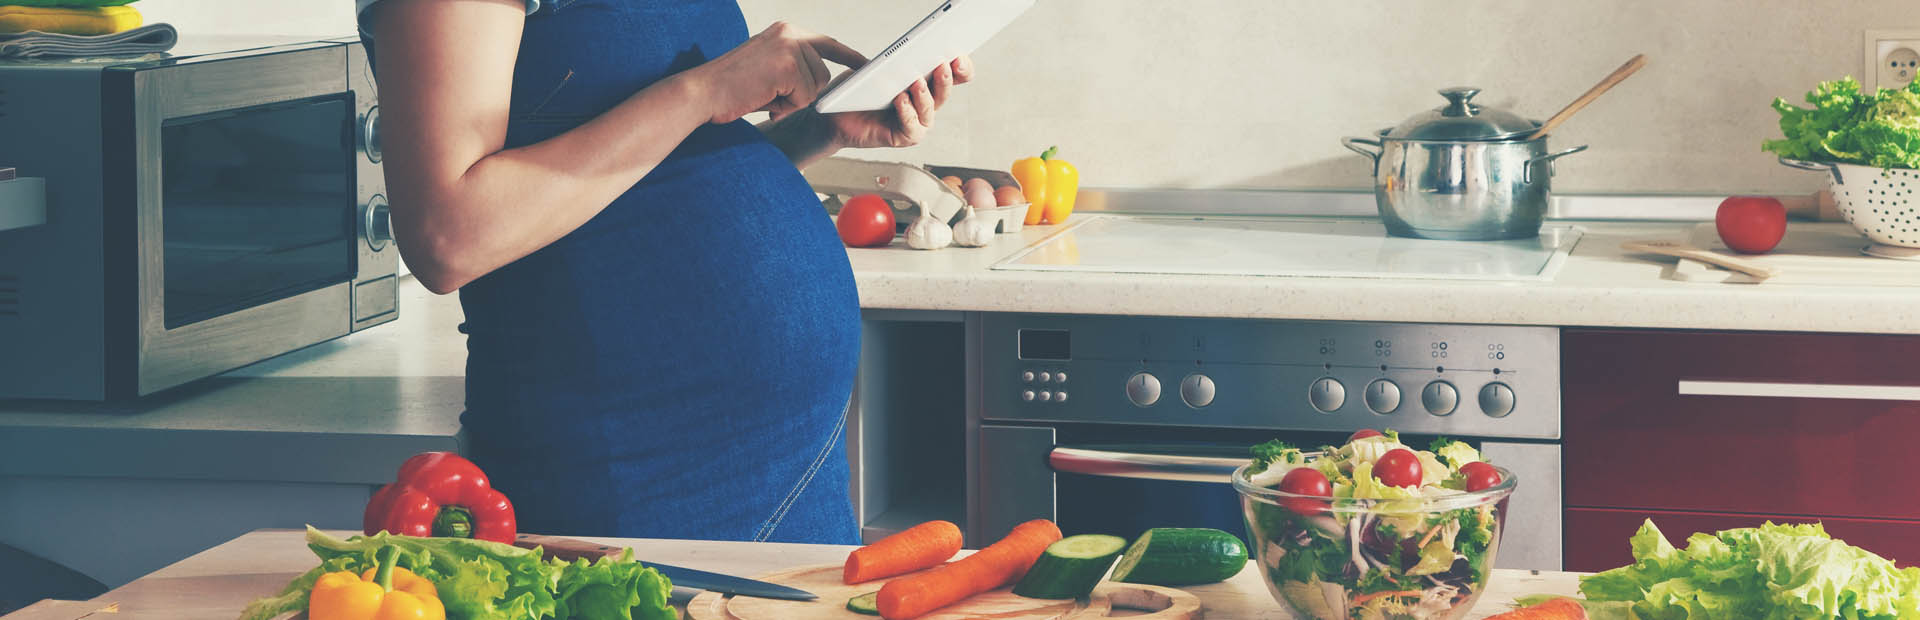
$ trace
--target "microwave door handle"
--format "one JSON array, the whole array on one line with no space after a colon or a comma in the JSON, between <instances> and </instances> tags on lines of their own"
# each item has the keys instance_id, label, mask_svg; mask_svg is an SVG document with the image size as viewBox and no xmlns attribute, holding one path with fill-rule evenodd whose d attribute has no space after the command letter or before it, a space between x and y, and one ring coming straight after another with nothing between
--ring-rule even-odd
<instances>
[{"instance_id":1,"label":"microwave door handle","mask_svg":"<svg viewBox=\"0 0 1920 620\"><path fill-rule=\"evenodd\" d=\"M1231 475L1237 468L1250 462L1250 457L1235 458L1158 454L1110 450L1090 447L1057 446L1049 453L1049 463L1053 471L1105 477L1229 484Z\"/></svg>"}]
</instances>

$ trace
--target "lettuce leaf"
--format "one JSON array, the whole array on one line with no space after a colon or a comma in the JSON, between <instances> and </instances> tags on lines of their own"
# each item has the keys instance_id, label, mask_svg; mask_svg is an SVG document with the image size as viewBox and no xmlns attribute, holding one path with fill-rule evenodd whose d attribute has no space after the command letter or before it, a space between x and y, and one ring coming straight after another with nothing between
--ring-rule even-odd
<instances>
[{"instance_id":1,"label":"lettuce leaf","mask_svg":"<svg viewBox=\"0 0 1920 620\"><path fill-rule=\"evenodd\" d=\"M1788 158L1822 162L1848 163L1887 168L1920 169L1920 80L1900 89L1883 89L1876 93L1864 93L1856 80L1849 78L1820 84L1804 98L1813 108L1803 108L1777 98L1771 105L1780 116L1779 125L1784 138L1764 141L1762 149Z\"/></svg>"},{"instance_id":2,"label":"lettuce leaf","mask_svg":"<svg viewBox=\"0 0 1920 620\"><path fill-rule=\"evenodd\" d=\"M583 558L563 566L557 585L556 617L561 619L604 620L677 620L677 614L667 603L672 583L657 571L632 560L632 551L628 548L619 560L604 557L590 564Z\"/></svg>"}]
</instances>

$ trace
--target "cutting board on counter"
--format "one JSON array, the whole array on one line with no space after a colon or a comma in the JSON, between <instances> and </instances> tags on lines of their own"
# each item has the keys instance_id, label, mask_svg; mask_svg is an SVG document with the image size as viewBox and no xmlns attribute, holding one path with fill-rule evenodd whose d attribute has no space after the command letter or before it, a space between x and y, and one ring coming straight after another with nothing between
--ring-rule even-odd
<instances>
[{"instance_id":1,"label":"cutting board on counter","mask_svg":"<svg viewBox=\"0 0 1920 620\"><path fill-rule=\"evenodd\" d=\"M1866 256L1861 250L1871 243L1849 225L1842 223L1792 223L1779 246L1767 254L1749 255L1734 253L1721 241L1713 223L1701 223L1692 228L1686 240L1689 244L1718 253L1741 258L1779 269L1779 275L1764 281L1689 259L1681 259L1664 270L1663 277L1677 281L1842 286L1920 286L1920 262Z\"/></svg>"},{"instance_id":2,"label":"cutting board on counter","mask_svg":"<svg viewBox=\"0 0 1920 620\"><path fill-rule=\"evenodd\" d=\"M1043 600L1016 596L1006 589L975 596L922 617L921 620L1090 620L1115 616L1115 610L1135 610L1125 617L1147 620L1201 620L1201 603L1195 595L1177 589L1146 585L1103 582L1088 598L1075 600ZM873 620L878 617L859 614L845 608L849 598L879 590L889 579L851 585L842 584L842 564L804 567L759 576L754 579L796 587L820 596L815 601L791 601L729 596L711 592L701 593L687 604L690 620Z\"/></svg>"}]
</instances>

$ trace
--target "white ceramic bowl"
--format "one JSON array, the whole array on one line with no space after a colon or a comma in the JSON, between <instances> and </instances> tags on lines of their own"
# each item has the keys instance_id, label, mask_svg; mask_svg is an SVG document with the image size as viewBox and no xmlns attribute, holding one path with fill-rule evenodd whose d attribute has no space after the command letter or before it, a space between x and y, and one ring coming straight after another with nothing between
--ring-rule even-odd
<instances>
[{"instance_id":1,"label":"white ceramic bowl","mask_svg":"<svg viewBox=\"0 0 1920 620\"><path fill-rule=\"evenodd\" d=\"M1907 169L1888 169L1852 164L1809 163L1782 159L1783 164L1798 168L1827 171L1832 175L1830 189L1842 218L1875 243L1906 248L1920 248L1920 171Z\"/></svg>"}]
</instances>

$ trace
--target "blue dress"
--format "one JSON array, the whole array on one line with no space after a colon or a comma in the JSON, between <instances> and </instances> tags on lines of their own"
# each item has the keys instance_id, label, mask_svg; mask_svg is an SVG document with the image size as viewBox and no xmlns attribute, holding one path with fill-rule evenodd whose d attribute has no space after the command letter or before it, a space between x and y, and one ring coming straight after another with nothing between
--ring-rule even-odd
<instances>
[{"instance_id":1,"label":"blue dress","mask_svg":"<svg viewBox=\"0 0 1920 620\"><path fill-rule=\"evenodd\" d=\"M468 452L515 504L521 531L552 534L833 543L857 543L842 433L858 355L859 311L850 265L828 217L796 167L751 124L740 121L697 129L664 162L577 231L460 289L468 343L466 432ZM581 124L650 84L718 56L742 43L750 33L734 1L548 0L527 19L514 75L507 147L538 142Z\"/></svg>"}]
</instances>

